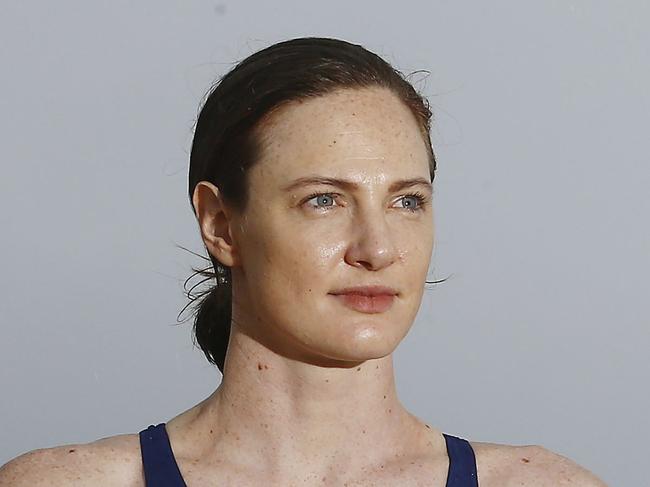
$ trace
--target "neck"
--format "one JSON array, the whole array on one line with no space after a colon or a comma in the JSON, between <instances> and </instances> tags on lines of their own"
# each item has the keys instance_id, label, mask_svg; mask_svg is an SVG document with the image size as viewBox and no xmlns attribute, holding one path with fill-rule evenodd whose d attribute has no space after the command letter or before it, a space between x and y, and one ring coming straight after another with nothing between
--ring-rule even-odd
<instances>
[{"instance_id":1,"label":"neck","mask_svg":"<svg viewBox=\"0 0 650 487\"><path fill-rule=\"evenodd\" d=\"M277 472L293 472L298 464L301 470L323 471L359 468L417 454L435 454L440 445L435 439L440 433L422 422L403 407L396 395L392 355L356 364L352 367L326 367L288 359L274 353L233 328L222 382L216 391L201 403L168 423L168 429L178 431L177 437L186 439L188 456L215 461L228 461L245 468Z\"/></svg>"}]
</instances>

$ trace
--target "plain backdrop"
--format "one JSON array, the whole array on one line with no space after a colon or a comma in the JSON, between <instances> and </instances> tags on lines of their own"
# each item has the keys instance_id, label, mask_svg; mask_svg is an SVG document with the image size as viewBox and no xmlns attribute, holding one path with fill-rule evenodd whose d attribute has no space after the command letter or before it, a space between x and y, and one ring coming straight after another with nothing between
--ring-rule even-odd
<instances>
[{"instance_id":1,"label":"plain backdrop","mask_svg":"<svg viewBox=\"0 0 650 487\"><path fill-rule=\"evenodd\" d=\"M650 323L648 274L650 270L648 131L650 127L650 4L642 0L619 2L575 1L408 2L338 1L211 2L207 1L3 1L0 10L0 126L2 169L0 180L0 464L25 451L137 431L170 418L207 397L218 385L222 376L191 343L191 320L177 325L178 313L187 302L182 283L202 261L176 245L205 254L187 194L188 155L198 108L211 83L248 55L278 41L301 36L337 37L366 46L409 75L417 88L430 99L434 113L432 139L438 159L434 204L436 232L430 279L451 278L426 291L415 323L394 354L398 393L410 411L444 431L476 441L542 445L587 467L613 486L645 486L650 426Z\"/></svg>"}]
</instances>

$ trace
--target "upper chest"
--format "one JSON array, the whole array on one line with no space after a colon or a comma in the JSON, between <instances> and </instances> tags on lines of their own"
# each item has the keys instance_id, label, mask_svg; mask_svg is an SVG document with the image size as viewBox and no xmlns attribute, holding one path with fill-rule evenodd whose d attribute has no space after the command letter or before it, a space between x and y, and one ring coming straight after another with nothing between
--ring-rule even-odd
<instances>
[{"instance_id":1,"label":"upper chest","mask_svg":"<svg viewBox=\"0 0 650 487\"><path fill-rule=\"evenodd\" d=\"M445 487L448 470L448 460L414 459L366 467L354 472L333 468L326 473L302 472L299 465L289 478L267 471L255 471L254 469L237 467L223 463L207 466L199 462L178 458L177 462L183 478L188 487L212 487L216 485L244 485L254 487L260 486L307 487L393 487L397 485L401 487Z\"/></svg>"},{"instance_id":2,"label":"upper chest","mask_svg":"<svg viewBox=\"0 0 650 487\"><path fill-rule=\"evenodd\" d=\"M308 487L313 486L323 487L330 486L362 487L371 486L378 487L399 485L401 487L422 486L433 487L446 487L449 465L449 457L440 458L420 457L368 467L353 473L334 470L326 474L316 474L306 471L302 472L298 464L291 479L281 478L272 472L240 467L223 462L208 464L199 460L180 457L175 460L187 487L210 487L221 485L271 486L275 485ZM475 456L479 483L480 487L505 487L512 464L530 454L529 447L520 447L487 443L471 442ZM157 487L146 485L139 442L131 442L119 457L121 461L110 469L119 476L121 486L146 487Z\"/></svg>"}]
</instances>

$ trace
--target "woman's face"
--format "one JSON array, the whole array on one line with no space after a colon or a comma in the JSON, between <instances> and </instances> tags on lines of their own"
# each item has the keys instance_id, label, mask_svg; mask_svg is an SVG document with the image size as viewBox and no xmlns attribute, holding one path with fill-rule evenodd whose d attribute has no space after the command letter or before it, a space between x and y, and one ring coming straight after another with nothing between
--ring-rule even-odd
<instances>
[{"instance_id":1,"label":"woman's face","mask_svg":"<svg viewBox=\"0 0 650 487\"><path fill-rule=\"evenodd\" d=\"M383 357L393 352L410 328L420 305L433 247L434 231L428 152L416 120L408 108L390 91L379 87L360 90L346 90L286 106L273 113L263 129L264 147L259 161L249 172L249 199L245 214L234 217L230 225L239 260L233 268L233 319L257 336L302 358L323 363L333 361L356 362ZM356 309L331 293L346 287L378 285L394 288L397 293L388 309ZM350 181L344 186L320 183L296 183L299 178L330 178ZM398 188L395 184L406 179L422 179L424 183ZM372 305L369 299L358 298L357 305ZM423 202L408 194L416 192L425 197Z\"/></svg>"}]
</instances>

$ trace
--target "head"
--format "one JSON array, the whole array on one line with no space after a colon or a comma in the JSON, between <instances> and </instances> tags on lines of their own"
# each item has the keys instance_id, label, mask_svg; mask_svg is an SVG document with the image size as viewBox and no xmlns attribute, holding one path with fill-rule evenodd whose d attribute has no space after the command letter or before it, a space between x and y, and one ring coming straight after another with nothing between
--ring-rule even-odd
<instances>
[{"instance_id":1,"label":"head","mask_svg":"<svg viewBox=\"0 0 650 487\"><path fill-rule=\"evenodd\" d=\"M210 92L199 114L190 158L189 194L212 267L198 272L214 279L213 287L202 294L195 313L194 334L207 359L223 370L232 325L279 353L313 363L352 364L389 355L408 332L420 305L433 248L434 226L431 200L436 164L429 136L431 114L427 102L397 70L362 46L328 38L300 38L277 43L246 58L219 80ZM393 289L392 305L383 311L351 309L337 293L348 286L384 285Z\"/></svg>"}]
</instances>

